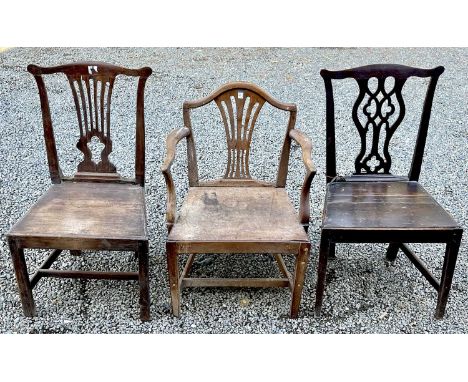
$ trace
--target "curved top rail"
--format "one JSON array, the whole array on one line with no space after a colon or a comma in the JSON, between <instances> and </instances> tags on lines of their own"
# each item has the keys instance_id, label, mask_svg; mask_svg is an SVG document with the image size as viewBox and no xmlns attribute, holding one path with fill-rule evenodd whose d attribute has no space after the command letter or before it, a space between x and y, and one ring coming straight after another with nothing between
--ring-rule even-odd
<instances>
[{"instance_id":1,"label":"curved top rail","mask_svg":"<svg viewBox=\"0 0 468 382\"><path fill-rule=\"evenodd\" d=\"M236 82L231 82L224 85L219 88L207 96L203 98L197 100L189 101L185 101L183 105L183 109L197 108L205 105L212 101L219 96L226 92L234 89L238 89L240 90L245 89L257 94L260 97L276 108L287 111L297 111L297 105L290 103L284 103L277 100L265 91L256 85L251 83L242 81Z\"/></svg>"},{"instance_id":2,"label":"curved top rail","mask_svg":"<svg viewBox=\"0 0 468 382\"><path fill-rule=\"evenodd\" d=\"M374 64L365 66L357 67L344 70L334 71L323 69L320 71L320 75L325 79L342 79L346 78L365 79L375 77L379 78L391 76L400 79L405 79L412 76L421 77L427 77L440 76L445 70L443 66L439 66L432 69L425 69L396 64Z\"/></svg>"},{"instance_id":3,"label":"curved top rail","mask_svg":"<svg viewBox=\"0 0 468 382\"><path fill-rule=\"evenodd\" d=\"M130 69L102 62L94 61L87 61L83 62L78 62L62 65L50 67L43 67L32 64L28 65L27 70L34 75L51 74L58 73L86 75L91 75L101 74L114 76L120 74L131 76L147 77L152 74L152 69L149 67L145 67L138 69Z\"/></svg>"}]
</instances>

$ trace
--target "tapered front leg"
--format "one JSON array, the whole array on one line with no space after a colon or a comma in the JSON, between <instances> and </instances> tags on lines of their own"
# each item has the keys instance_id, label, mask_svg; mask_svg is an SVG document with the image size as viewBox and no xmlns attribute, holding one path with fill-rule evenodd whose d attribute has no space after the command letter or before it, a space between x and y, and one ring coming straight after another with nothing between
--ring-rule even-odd
<instances>
[{"instance_id":1,"label":"tapered front leg","mask_svg":"<svg viewBox=\"0 0 468 382\"><path fill-rule=\"evenodd\" d=\"M167 243L166 246L167 256L167 260L169 279L169 283L171 295L172 312L175 317L180 317L180 296L179 279L178 258L178 254L174 243Z\"/></svg>"},{"instance_id":2,"label":"tapered front leg","mask_svg":"<svg viewBox=\"0 0 468 382\"><path fill-rule=\"evenodd\" d=\"M290 315L291 318L297 318L299 310L302 292L305 278L305 274L309 258L310 244L302 244L297 256L295 270L294 283L291 306Z\"/></svg>"},{"instance_id":3,"label":"tapered front leg","mask_svg":"<svg viewBox=\"0 0 468 382\"><path fill-rule=\"evenodd\" d=\"M328 236L322 231L320 246L319 255L318 271L316 290L315 317L320 317L322 307L324 291L325 290L326 274L327 263L329 256L329 252L330 244Z\"/></svg>"},{"instance_id":4,"label":"tapered front leg","mask_svg":"<svg viewBox=\"0 0 468 382\"><path fill-rule=\"evenodd\" d=\"M149 261L148 246L148 242L143 242L139 244L139 248L136 254L138 258L139 264L139 277L140 297L139 301L140 307L140 319L143 321L150 321L150 303L149 280Z\"/></svg>"},{"instance_id":5,"label":"tapered front leg","mask_svg":"<svg viewBox=\"0 0 468 382\"><path fill-rule=\"evenodd\" d=\"M14 240L9 240L9 244L13 265L18 286L24 315L32 317L36 315L36 309L32 293L32 290L25 260L23 248L20 248Z\"/></svg>"},{"instance_id":6,"label":"tapered front leg","mask_svg":"<svg viewBox=\"0 0 468 382\"><path fill-rule=\"evenodd\" d=\"M447 243L446 250L442 272L440 287L438 294L438 298L436 310L435 314L435 318L439 319L443 318L445 311L448 298L451 287L453 276L454 271L457 258L462 235L462 230L458 230L460 231L456 231L451 241Z\"/></svg>"}]
</instances>

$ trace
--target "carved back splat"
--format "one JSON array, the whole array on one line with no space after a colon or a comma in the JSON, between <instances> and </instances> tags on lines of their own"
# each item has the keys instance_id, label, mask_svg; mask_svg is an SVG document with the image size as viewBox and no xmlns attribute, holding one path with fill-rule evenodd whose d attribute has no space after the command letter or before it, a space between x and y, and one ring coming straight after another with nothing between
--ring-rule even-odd
<instances>
[{"instance_id":1,"label":"carved back splat","mask_svg":"<svg viewBox=\"0 0 468 382\"><path fill-rule=\"evenodd\" d=\"M352 117L360 135L361 139L361 148L359 153L355 160L355 170L356 174L367 173L390 173L391 159L388 149L390 140L395 131L403 119L405 114L405 105L401 93L401 91L406 79L395 79L394 86L389 90L384 89L387 78L383 77L377 79L377 87L374 92L369 88L370 79L358 79L359 90L359 94L352 111ZM379 147L381 139L381 134L385 134L383 148ZM368 135L371 135L371 140L370 151L367 147ZM366 122L362 124L359 116L360 110ZM390 120L397 114L396 120L392 121Z\"/></svg>"},{"instance_id":2,"label":"carved back splat","mask_svg":"<svg viewBox=\"0 0 468 382\"><path fill-rule=\"evenodd\" d=\"M45 137L50 174L53 183L59 183L63 180L69 180L62 176L58 161L46 88L42 76L46 74L62 73L66 75L72 92L80 133L80 137L76 146L83 154L84 158L78 165L78 171L73 180L97 180L101 181L121 179L116 173L116 168L109 158L112 148L110 116L113 85L118 74L139 77L137 93L136 128L135 178L129 181L144 185L144 88L146 80L151 73L151 68L129 69L99 62L82 62L47 68L29 65L28 69L34 76L38 85L42 111ZM91 144L96 144L101 147L96 151L92 149Z\"/></svg>"},{"instance_id":3,"label":"carved back splat","mask_svg":"<svg viewBox=\"0 0 468 382\"><path fill-rule=\"evenodd\" d=\"M218 107L220 111L225 130L227 143L227 164L225 173L222 181L210 182L211 185L226 185L232 181L243 182L242 185L274 185L268 183L252 180L249 169L249 160L251 143L255 125L260 112L265 102L281 110L288 111L290 115L281 155L276 187L284 187L286 180L290 146L289 130L293 129L295 124L297 108L294 104L281 103L257 86L247 82L233 82L224 85L208 96L200 100L184 102L183 110L184 114L184 124L192 131L190 111L214 101ZM189 173L189 186L199 186L198 171L193 134L187 136L187 146Z\"/></svg>"},{"instance_id":4,"label":"carved back splat","mask_svg":"<svg viewBox=\"0 0 468 382\"><path fill-rule=\"evenodd\" d=\"M423 108L418 135L409 176L409 180L418 180L422 161L434 94L438 78L444 71L444 67L437 67L433 69L422 69L399 65L372 65L339 71L322 70L320 73L324 80L326 93L327 152L327 182L331 181L336 175L335 118L332 80L353 78L357 81L359 88L359 93L352 110L352 119L361 137L361 148L355 160L355 174L390 174L391 164L391 157L389 151L389 143L395 131L401 123L405 115L405 105L402 95L402 89L407 79L412 76L430 79ZM371 89L371 79L375 79L377 83L375 90ZM390 77L394 80L393 86L386 86Z\"/></svg>"},{"instance_id":5,"label":"carved back splat","mask_svg":"<svg viewBox=\"0 0 468 382\"><path fill-rule=\"evenodd\" d=\"M84 154L84 160L78 166L78 172L94 172L115 173L116 169L115 165L109 161L109 156L112 151L112 142L110 132L110 116L112 93L115 77L96 74L85 75L67 75L71 87L77 115L78 123L80 131L80 138L77 144L77 148ZM97 137L102 145L104 146L100 154L100 158L94 158L89 146L93 137ZM91 65L89 70L91 74L95 69Z\"/></svg>"},{"instance_id":6,"label":"carved back splat","mask_svg":"<svg viewBox=\"0 0 468 382\"><path fill-rule=\"evenodd\" d=\"M215 101L220 111L225 128L228 152L227 166L224 178L229 179L251 178L249 170L249 158L252 136L256 121L265 100L251 91L242 89L233 89L215 98Z\"/></svg>"}]
</instances>

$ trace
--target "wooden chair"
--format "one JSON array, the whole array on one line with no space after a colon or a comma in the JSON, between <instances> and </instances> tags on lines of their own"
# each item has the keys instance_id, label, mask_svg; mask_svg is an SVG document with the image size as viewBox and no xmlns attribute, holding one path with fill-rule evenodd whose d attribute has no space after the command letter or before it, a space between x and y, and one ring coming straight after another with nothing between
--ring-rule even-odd
<instances>
[{"instance_id":1,"label":"wooden chair","mask_svg":"<svg viewBox=\"0 0 468 382\"><path fill-rule=\"evenodd\" d=\"M42 277L138 280L140 289L140 316L142 320L150 320L150 305L148 271L148 239L147 235L144 191L145 163L144 86L151 71L150 67L134 70L98 62L82 62L53 67L28 66L28 71L33 75L38 85L50 176L53 184L20 221L15 224L7 235L24 313L32 318L36 313L32 290ZM43 76L55 73L64 73L68 79L77 113L80 137L76 147L83 153L83 159L79 164L76 174L72 177L63 176L58 159L48 98ZM111 137L110 117L112 93L117 75L138 77L136 109L136 130L135 179L122 178L109 158L113 145ZM73 270L58 270L49 268L64 249L78 255L83 250L134 251L139 261L139 272L96 272ZM29 280L24 254L26 248L54 249L34 275ZM103 147L99 158L94 158L89 145L92 138L98 139Z\"/></svg>"},{"instance_id":2,"label":"wooden chair","mask_svg":"<svg viewBox=\"0 0 468 382\"><path fill-rule=\"evenodd\" d=\"M387 260L394 261L400 249L438 292L438 297L435 317L442 318L444 314L462 234L461 228L418 182L424 151L435 88L439 77L444 71L443 66L428 70L398 65L372 65L341 71L320 71L325 83L326 97L326 132L327 136L326 169L327 190L325 200L321 237L315 311L316 316L320 316L325 285L327 261L335 253L335 242L365 242L390 243L386 256ZM392 161L389 149L390 140L405 116L405 105L402 95L402 89L408 77L430 78L423 108L409 176L395 176L390 173ZM355 78L359 87L359 93L352 110L352 118L360 136L361 146L355 161L355 174L348 176L337 176L336 165L334 99L332 80ZM406 243L447 243L440 284ZM376 78L377 86L373 91L369 86L371 78ZM385 82L389 77L393 77L394 83L389 89Z\"/></svg>"},{"instance_id":3,"label":"wooden chair","mask_svg":"<svg viewBox=\"0 0 468 382\"><path fill-rule=\"evenodd\" d=\"M233 82L225 85L203 99L183 103L184 127L173 131L167 137L167 155L162 169L168 189L167 210L167 258L172 305L172 313L178 317L180 313L180 290L184 287L289 287L292 292L291 317L297 317L310 248L307 232L310 211L309 200L310 185L316 171L311 158L311 143L305 135L294 128L297 110L294 104L281 103L255 85L245 82ZM205 182L199 181L194 139L190 114L191 110L206 105L213 101L218 105L224 125L227 142L227 166L223 179ZM249 155L253 130L259 114L265 102L290 114L279 163L279 169L275 184L252 179L249 170ZM273 253L284 278L190 278L189 274L196 255L201 253ZM285 190L291 142L295 140L301 147L306 174L301 193L299 220ZM185 137L187 144L189 190L176 220L176 192L170 169L175 157L177 143ZM293 254L297 256L294 277L289 273L280 254ZM178 261L179 254L191 254L179 278Z\"/></svg>"}]
</instances>

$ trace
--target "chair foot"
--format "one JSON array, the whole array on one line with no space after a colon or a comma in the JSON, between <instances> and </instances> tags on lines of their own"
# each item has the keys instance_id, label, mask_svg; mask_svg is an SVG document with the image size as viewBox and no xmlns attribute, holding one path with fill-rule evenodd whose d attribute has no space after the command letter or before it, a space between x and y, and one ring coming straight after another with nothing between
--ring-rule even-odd
<instances>
[{"instance_id":1,"label":"chair foot","mask_svg":"<svg viewBox=\"0 0 468 382\"><path fill-rule=\"evenodd\" d=\"M398 243L390 243L387 249L386 256L386 260L392 263L395 262L400 246Z\"/></svg>"},{"instance_id":2,"label":"chair foot","mask_svg":"<svg viewBox=\"0 0 468 382\"><path fill-rule=\"evenodd\" d=\"M309 259L310 245L305 245L301 247L297 256L295 270L294 283L291 306L290 315L291 318L297 318L298 316L301 298L305 278L305 274L307 267L308 261Z\"/></svg>"},{"instance_id":3,"label":"chair foot","mask_svg":"<svg viewBox=\"0 0 468 382\"><path fill-rule=\"evenodd\" d=\"M149 306L144 306L140 305L140 320L144 322L152 320L151 319L150 310Z\"/></svg>"},{"instance_id":4,"label":"chair foot","mask_svg":"<svg viewBox=\"0 0 468 382\"><path fill-rule=\"evenodd\" d=\"M330 243L329 246L328 259L336 259L335 248L335 243Z\"/></svg>"},{"instance_id":5,"label":"chair foot","mask_svg":"<svg viewBox=\"0 0 468 382\"><path fill-rule=\"evenodd\" d=\"M171 297L172 310L172 314L176 317L180 317L180 294L179 279L178 258L178 254L176 251L175 246L171 243L166 243L167 255L167 261L169 278L169 282Z\"/></svg>"},{"instance_id":6,"label":"chair foot","mask_svg":"<svg viewBox=\"0 0 468 382\"><path fill-rule=\"evenodd\" d=\"M25 260L24 253L24 249L19 247L15 241L9 239L9 244L13 265L18 286L23 310L25 316L30 317L34 317L36 314L36 309L35 304L32 293L32 290Z\"/></svg>"},{"instance_id":7,"label":"chair foot","mask_svg":"<svg viewBox=\"0 0 468 382\"><path fill-rule=\"evenodd\" d=\"M140 244L139 250L135 253L139 261L139 277L140 297L139 301L140 305L140 319L143 321L150 321L150 304L149 281L149 265L148 248L148 244L149 243L145 242Z\"/></svg>"},{"instance_id":8,"label":"chair foot","mask_svg":"<svg viewBox=\"0 0 468 382\"><path fill-rule=\"evenodd\" d=\"M462 235L462 231L456 231L451 241L446 245L446 249L443 268L436 309L435 316L436 319L442 319L444 315L451 286L460 244Z\"/></svg>"},{"instance_id":9,"label":"chair foot","mask_svg":"<svg viewBox=\"0 0 468 382\"><path fill-rule=\"evenodd\" d=\"M314 313L314 317L316 318L320 318L321 316L321 306L318 310L317 307L315 307Z\"/></svg>"},{"instance_id":10,"label":"chair foot","mask_svg":"<svg viewBox=\"0 0 468 382\"><path fill-rule=\"evenodd\" d=\"M321 312L324 294L326 278L326 273L327 263L329 256L329 250L332 244L322 231L321 243L320 241L319 260L317 274L316 295L315 312L315 316L319 317Z\"/></svg>"},{"instance_id":11,"label":"chair foot","mask_svg":"<svg viewBox=\"0 0 468 382\"><path fill-rule=\"evenodd\" d=\"M78 250L71 250L69 251L71 255L76 256L80 256L82 253L82 251Z\"/></svg>"}]
</instances>

